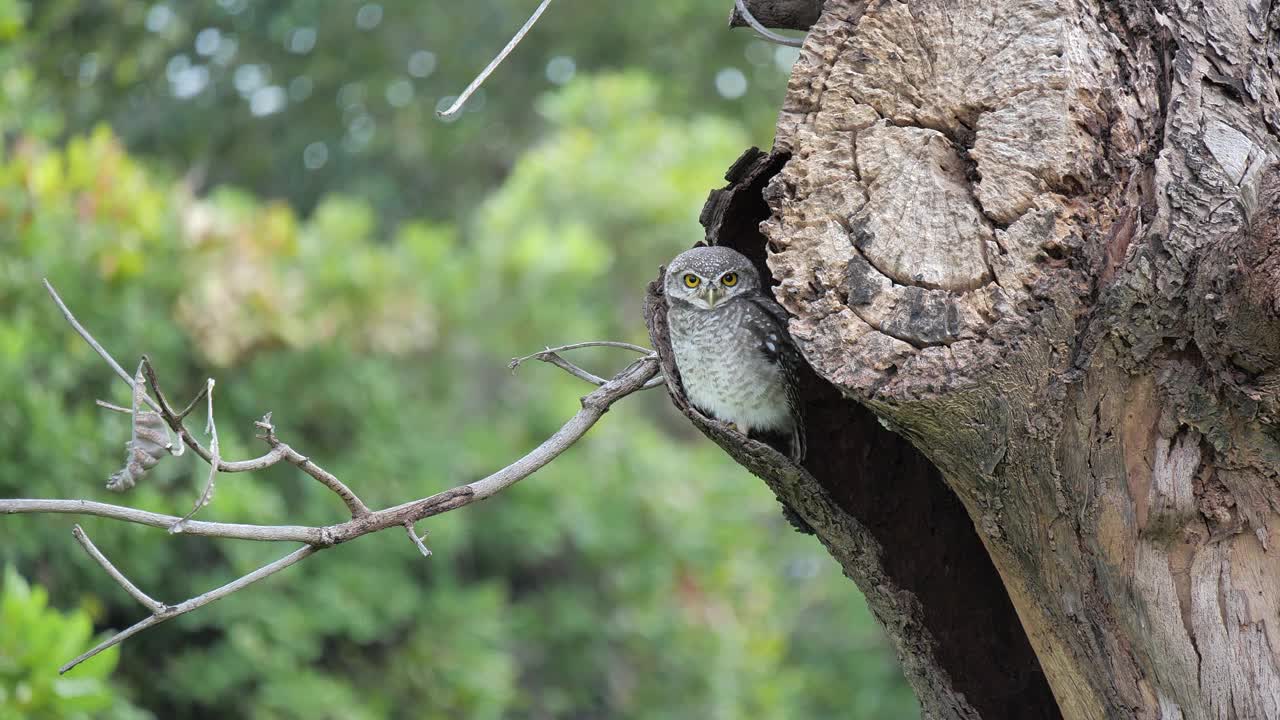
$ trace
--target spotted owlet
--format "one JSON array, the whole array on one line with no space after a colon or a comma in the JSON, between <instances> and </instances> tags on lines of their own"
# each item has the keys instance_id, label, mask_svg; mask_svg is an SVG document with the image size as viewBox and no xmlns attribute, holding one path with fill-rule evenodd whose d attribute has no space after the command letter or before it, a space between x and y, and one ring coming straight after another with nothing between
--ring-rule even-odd
<instances>
[{"instance_id":1,"label":"spotted owlet","mask_svg":"<svg viewBox=\"0 0 1280 720\"><path fill-rule=\"evenodd\" d=\"M733 425L744 434L759 432L789 437L791 458L800 463L805 453L804 429L798 396L798 373L802 360L787 329L787 314L761 285L759 275L748 257L726 247L697 247L678 255L668 266L664 283L671 346L687 397L701 412Z\"/></svg>"}]
</instances>

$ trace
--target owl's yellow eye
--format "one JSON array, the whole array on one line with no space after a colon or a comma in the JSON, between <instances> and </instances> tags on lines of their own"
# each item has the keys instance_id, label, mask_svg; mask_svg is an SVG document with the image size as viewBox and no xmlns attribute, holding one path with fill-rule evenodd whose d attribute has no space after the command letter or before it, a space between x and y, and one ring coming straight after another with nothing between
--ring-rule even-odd
<instances>
[{"instance_id":1,"label":"owl's yellow eye","mask_svg":"<svg viewBox=\"0 0 1280 720\"><path fill-rule=\"evenodd\" d=\"M689 288L695 288L699 285L701 281L699 277L693 274L685 274L683 277L684 284Z\"/></svg>"},{"instance_id":2,"label":"owl's yellow eye","mask_svg":"<svg viewBox=\"0 0 1280 720\"><path fill-rule=\"evenodd\" d=\"M732 287L737 284L738 280L737 274L733 272L727 272L721 278L721 283L727 287Z\"/></svg>"}]
</instances>

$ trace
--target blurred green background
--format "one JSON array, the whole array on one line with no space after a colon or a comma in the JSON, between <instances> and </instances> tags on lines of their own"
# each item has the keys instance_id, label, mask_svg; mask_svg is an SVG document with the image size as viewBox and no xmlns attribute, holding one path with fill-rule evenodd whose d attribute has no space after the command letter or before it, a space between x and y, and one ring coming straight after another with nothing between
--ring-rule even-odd
<instances>
[{"instance_id":1,"label":"blurred green background","mask_svg":"<svg viewBox=\"0 0 1280 720\"><path fill-rule=\"evenodd\" d=\"M435 118L536 6L535 0L137 2L133 0L0 0L0 497L82 497L170 513L186 511L206 476L194 456L165 460L127 497L105 491L105 478L122 464L128 419L94 408L95 397L127 404L128 393L62 320L38 284L47 275L90 329L128 366L149 352L172 396L188 396L213 376L224 456L258 455L251 421L271 409L282 437L346 480L373 506L391 505L481 477L526 452L570 417L586 387L552 367L531 364L512 376L505 361L552 344L602 338L646 343L639 302L658 265L701 237L697 210L746 146L767 146L794 53L725 27L730 0L667 0L657 3L560 0L453 123ZM426 522L435 556L424 560L401 533L382 533L343 546L218 603L147 632L60 679L55 669L105 631L135 622L143 611L75 545L65 515L0 518L0 718L915 718L918 709L862 599L815 539L790 531L769 491L688 427L659 389L624 400L566 456L496 499ZM85 517L87 532L144 590L174 603L289 552L287 547L166 535L163 531ZM336 498L291 467L222 478L205 520L324 524L344 518ZM576 358L605 374L632 358L598 350Z\"/></svg>"}]
</instances>

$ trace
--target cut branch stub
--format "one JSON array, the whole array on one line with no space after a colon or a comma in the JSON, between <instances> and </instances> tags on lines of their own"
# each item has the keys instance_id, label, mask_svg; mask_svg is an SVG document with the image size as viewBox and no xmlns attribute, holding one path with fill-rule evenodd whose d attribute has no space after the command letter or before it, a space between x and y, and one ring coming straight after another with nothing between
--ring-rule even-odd
<instances>
[{"instance_id":1,"label":"cut branch stub","mask_svg":"<svg viewBox=\"0 0 1280 720\"><path fill-rule=\"evenodd\" d=\"M831 1L796 66L778 126L776 149L792 156L767 192L773 214L764 231L777 252L771 260L780 302L798 318L791 328L818 372L857 398L899 401L971 385L974 375L1000 361L1005 342L1021 334L1022 306L1037 302L1033 288L1041 275L1059 270L1061 249L1080 244L1077 229L1059 220L1072 214L1071 197L1090 184L1095 166L1105 161L1095 139L1083 129L1105 123L1099 92L1114 69L1109 57L1074 56L1075 43L1100 42L1097 24L1076 24L1051 2L863 3Z\"/></svg>"}]
</instances>

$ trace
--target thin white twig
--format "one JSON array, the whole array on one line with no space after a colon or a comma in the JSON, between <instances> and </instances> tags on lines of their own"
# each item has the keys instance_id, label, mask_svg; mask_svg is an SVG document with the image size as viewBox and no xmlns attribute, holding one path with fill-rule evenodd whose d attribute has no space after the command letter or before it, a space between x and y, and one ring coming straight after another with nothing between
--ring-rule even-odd
<instances>
[{"instance_id":1,"label":"thin white twig","mask_svg":"<svg viewBox=\"0 0 1280 720\"><path fill-rule=\"evenodd\" d=\"M116 373L132 390L136 382L105 349L77 320L67 307L46 277L43 281L44 286L55 302L68 322L76 331ZM145 401L155 410L160 411L159 407L149 396L144 396Z\"/></svg>"},{"instance_id":2,"label":"thin white twig","mask_svg":"<svg viewBox=\"0 0 1280 720\"><path fill-rule=\"evenodd\" d=\"M129 408L124 407L98 399L94 401L98 406L111 411L119 413L132 415L133 411Z\"/></svg>"},{"instance_id":3,"label":"thin white twig","mask_svg":"<svg viewBox=\"0 0 1280 720\"><path fill-rule=\"evenodd\" d=\"M152 598L131 582L122 572L118 570L92 542L80 525L76 524L73 528L73 535L87 552L108 574L118 584L136 600L154 614L162 612L166 606L162 603Z\"/></svg>"},{"instance_id":4,"label":"thin white twig","mask_svg":"<svg viewBox=\"0 0 1280 720\"><path fill-rule=\"evenodd\" d=\"M554 347L547 347L543 351L512 359L507 366L514 372L522 364L532 359L551 364L586 382L600 387L606 380L563 358L560 352L589 347L610 347L626 349L649 356L654 354L653 350L634 344L615 341L589 341ZM642 389L649 389L664 384L663 378L659 375L648 382Z\"/></svg>"},{"instance_id":5,"label":"thin white twig","mask_svg":"<svg viewBox=\"0 0 1280 720\"><path fill-rule=\"evenodd\" d=\"M618 341L586 341L549 348L545 351L554 352L559 352L579 349L589 347L607 347L625 349L644 355L652 355L654 351L650 348L630 343Z\"/></svg>"},{"instance_id":6,"label":"thin white twig","mask_svg":"<svg viewBox=\"0 0 1280 720\"><path fill-rule=\"evenodd\" d=\"M531 29L548 6L552 0L543 0L532 15L499 53L464 90L447 110L437 112L438 116L444 119L450 119L458 113L463 105L496 68L514 49Z\"/></svg>"},{"instance_id":7,"label":"thin white twig","mask_svg":"<svg viewBox=\"0 0 1280 720\"><path fill-rule=\"evenodd\" d=\"M796 38L788 37L774 32L765 27L752 15L744 0L735 0L737 10L750 27L761 37L775 43L791 47L803 47L804 37Z\"/></svg>"},{"instance_id":8,"label":"thin white twig","mask_svg":"<svg viewBox=\"0 0 1280 720\"><path fill-rule=\"evenodd\" d=\"M406 522L404 526L411 540L424 557L430 557L432 554L431 550L425 545L424 541L426 533L420 536L417 533L413 522Z\"/></svg>"},{"instance_id":9,"label":"thin white twig","mask_svg":"<svg viewBox=\"0 0 1280 720\"><path fill-rule=\"evenodd\" d=\"M205 432L211 436L210 449L209 472L205 486L200 496L190 511L168 529L171 534L182 533L184 523L192 517L202 508L206 506L211 502L218 470L221 463L220 446L213 410L213 392L215 380L208 377L204 394L207 401L207 419Z\"/></svg>"}]
</instances>

